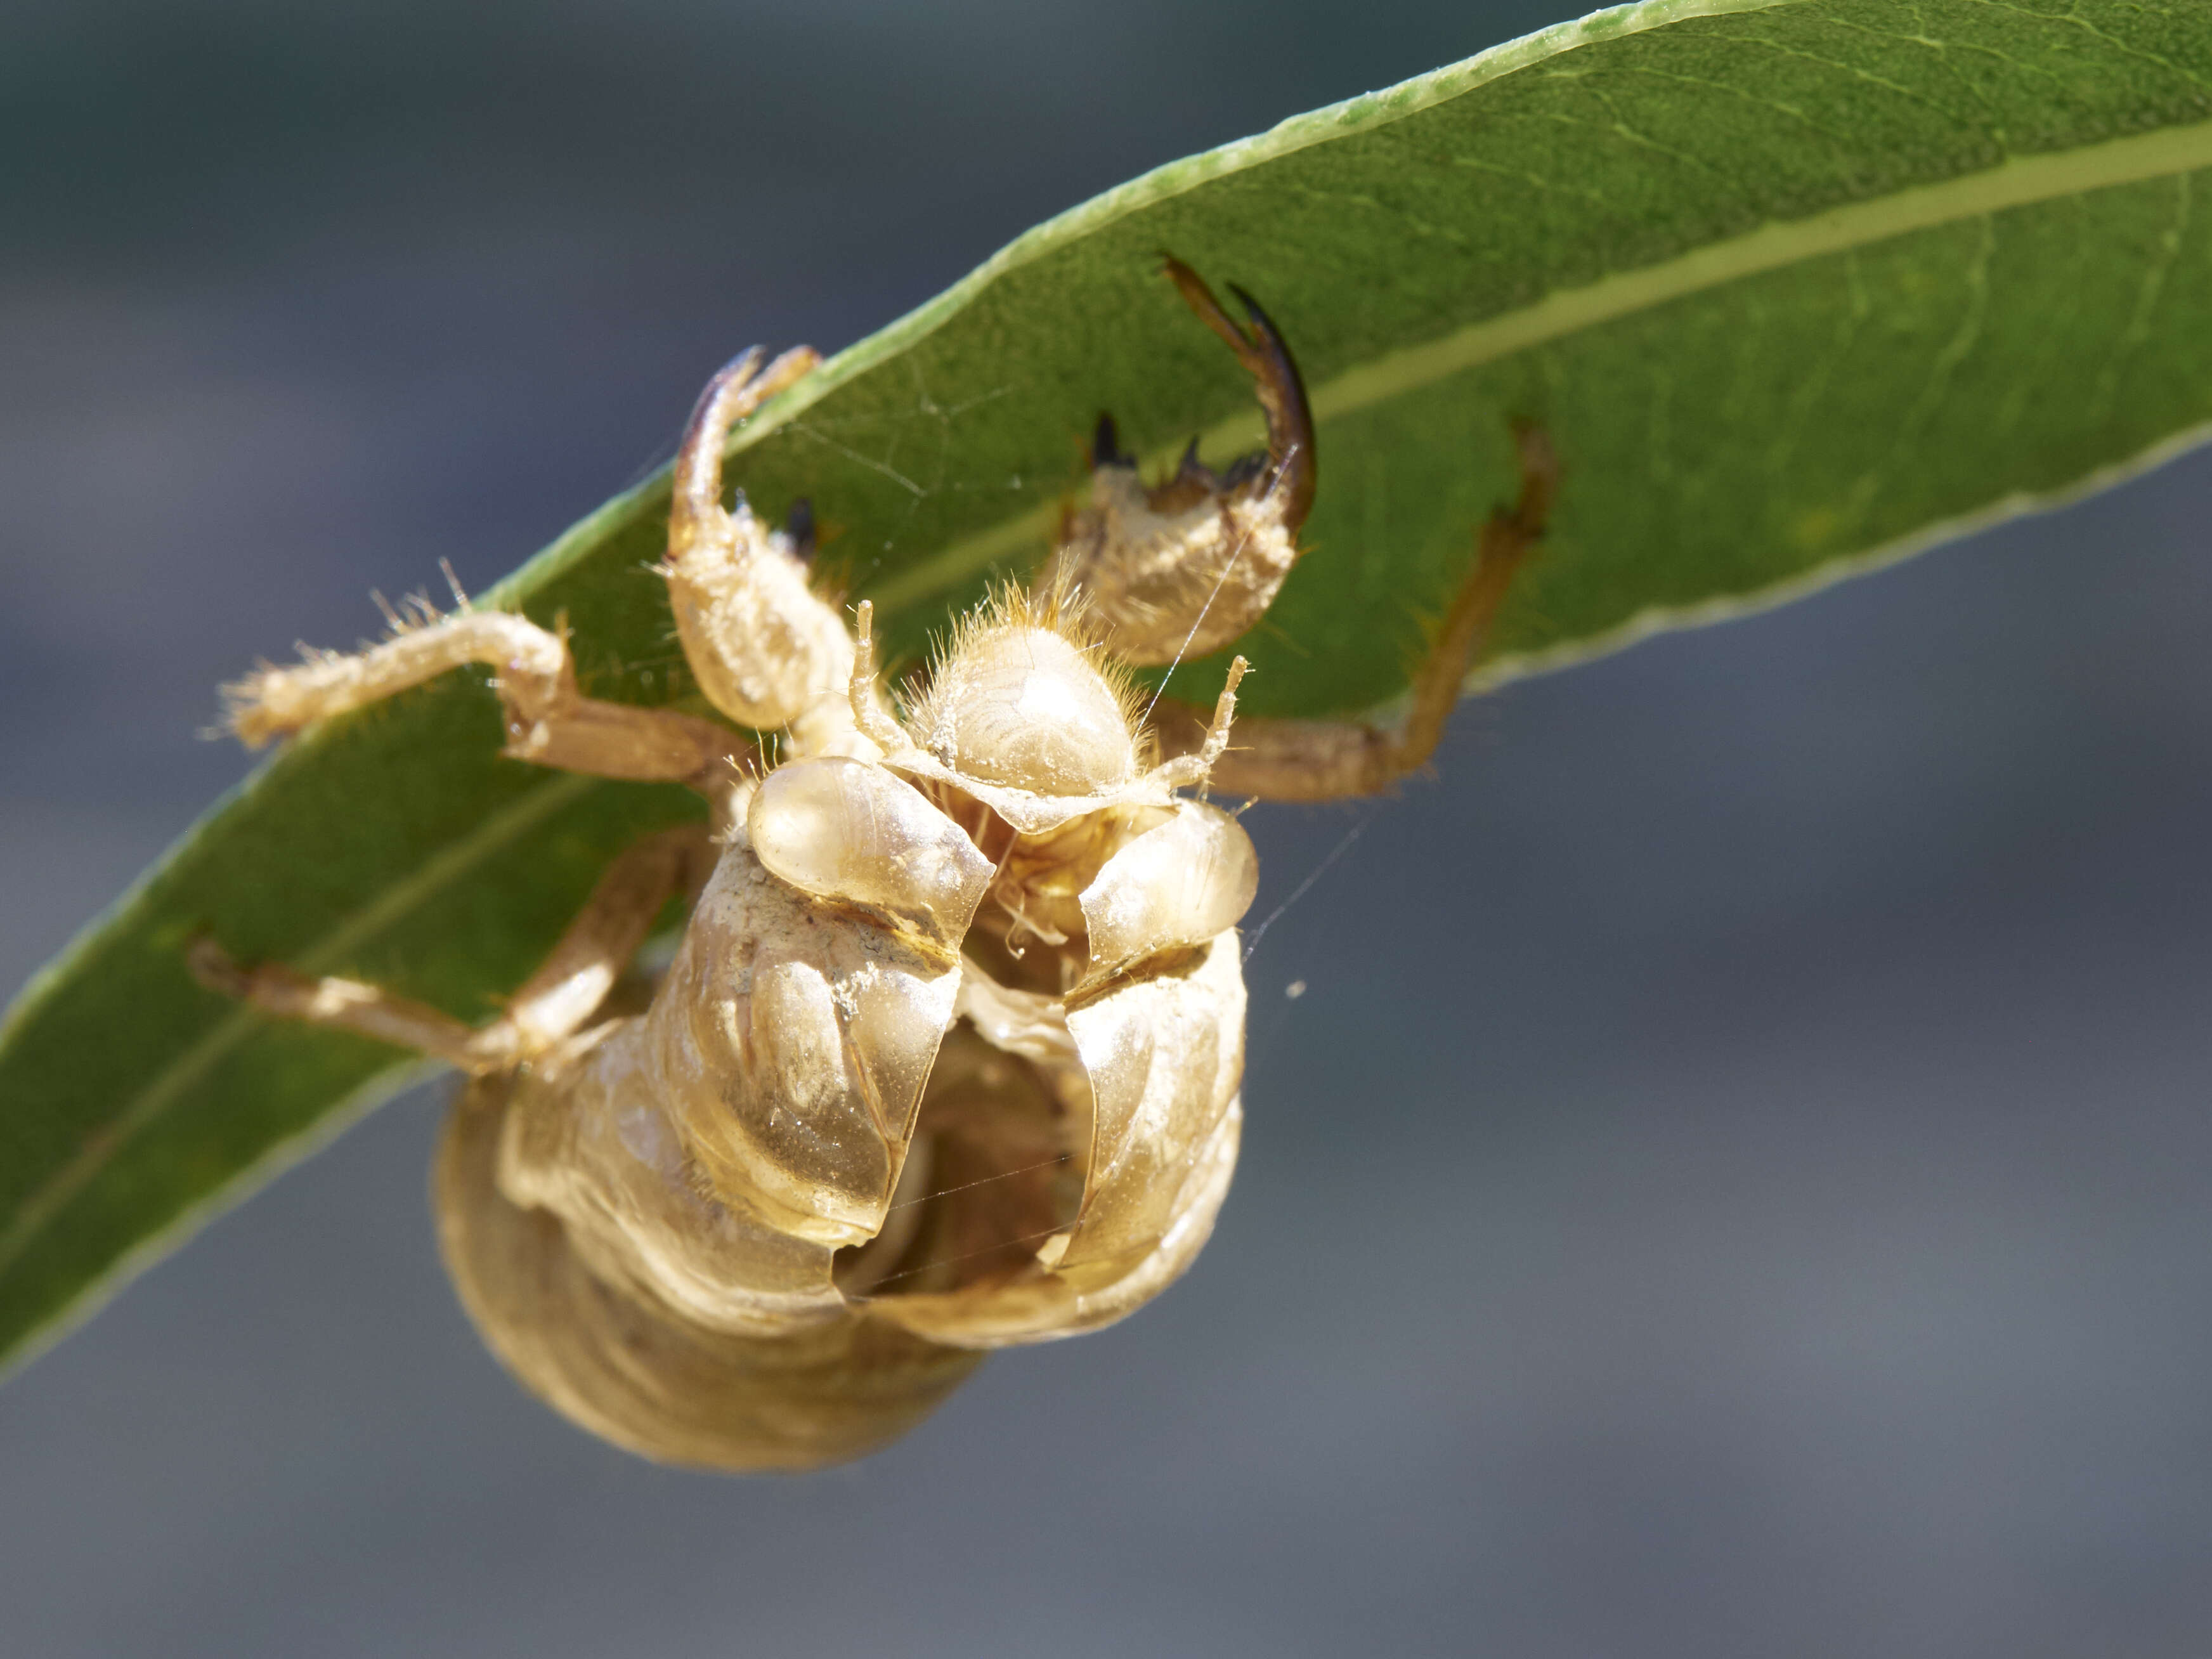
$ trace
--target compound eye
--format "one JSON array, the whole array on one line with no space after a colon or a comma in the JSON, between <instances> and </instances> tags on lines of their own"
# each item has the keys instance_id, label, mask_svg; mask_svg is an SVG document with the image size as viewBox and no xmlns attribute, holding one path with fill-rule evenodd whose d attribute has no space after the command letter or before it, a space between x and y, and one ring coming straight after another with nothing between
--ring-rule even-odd
<instances>
[{"instance_id":1,"label":"compound eye","mask_svg":"<svg viewBox=\"0 0 2212 1659\"><path fill-rule=\"evenodd\" d=\"M1047 628L1011 625L970 640L941 670L931 697L932 719L926 742L939 760L956 773L978 781L1048 796L1086 795L1129 781L1136 773L1135 747L1120 698L1080 648Z\"/></svg>"},{"instance_id":2,"label":"compound eye","mask_svg":"<svg viewBox=\"0 0 2212 1659\"><path fill-rule=\"evenodd\" d=\"M864 904L909 918L948 943L960 939L994 871L963 830L908 783L873 764L848 757L830 757L787 763L770 774L756 792L747 815L754 854L770 872L809 895Z\"/></svg>"}]
</instances>

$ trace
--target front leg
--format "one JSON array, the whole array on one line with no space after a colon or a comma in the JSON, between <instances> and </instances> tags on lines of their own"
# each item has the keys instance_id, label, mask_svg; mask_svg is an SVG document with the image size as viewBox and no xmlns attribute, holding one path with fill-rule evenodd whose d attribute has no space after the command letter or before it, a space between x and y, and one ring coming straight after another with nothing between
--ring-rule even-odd
<instances>
[{"instance_id":1,"label":"front leg","mask_svg":"<svg viewBox=\"0 0 2212 1659\"><path fill-rule=\"evenodd\" d=\"M854 728L848 694L854 664L854 643L838 608L811 588L811 516L802 503L785 532L767 530L740 496L732 510L720 502L721 461L730 428L768 394L811 369L818 360L811 349L786 353L763 372L757 349L725 366L706 386L689 422L676 461L665 574L682 647L702 690L716 708L738 723L762 731L789 730L789 750L800 756L846 752L853 747Z\"/></svg>"},{"instance_id":2,"label":"front leg","mask_svg":"<svg viewBox=\"0 0 2212 1659\"><path fill-rule=\"evenodd\" d=\"M1209 783L1218 793L1273 800L1319 801L1378 793L1425 764L1442 737L1469 668L1516 574L1542 538L1557 486L1557 461L1547 436L1537 427L1522 427L1516 434L1522 471L1520 495L1513 509L1495 511L1480 532L1475 559L1412 684L1410 706L1402 726L1390 731L1358 723L1243 719L1237 723L1234 744L1213 763ZM1170 755L1198 752L1208 730L1203 715L1195 708L1164 702L1158 714L1162 749Z\"/></svg>"},{"instance_id":3,"label":"front leg","mask_svg":"<svg viewBox=\"0 0 2212 1659\"><path fill-rule=\"evenodd\" d=\"M1134 459L1121 453L1111 416L1102 416L1093 440L1092 502L1067 518L1041 588L1080 593L1085 616L1116 655L1136 665L1155 665L1210 653L1243 635L1269 607L1299 554L1297 538L1312 501L1316 476L1311 417L1298 368L1273 323L1249 295L1232 288L1249 318L1249 331L1231 319L1195 271L1170 257L1164 268L1193 311L1232 349L1252 379L1268 424L1267 449L1240 459L1218 476L1199 460L1194 440L1177 471L1154 487L1142 483Z\"/></svg>"}]
</instances>

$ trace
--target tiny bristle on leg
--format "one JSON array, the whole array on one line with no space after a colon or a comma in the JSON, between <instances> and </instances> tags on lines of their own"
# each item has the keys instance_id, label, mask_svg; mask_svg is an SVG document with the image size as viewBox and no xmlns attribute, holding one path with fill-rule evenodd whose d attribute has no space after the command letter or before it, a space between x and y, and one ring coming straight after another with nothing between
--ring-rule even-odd
<instances>
[{"instance_id":1,"label":"tiny bristle on leg","mask_svg":"<svg viewBox=\"0 0 2212 1659\"><path fill-rule=\"evenodd\" d=\"M405 629L381 644L356 654L303 653L305 660L294 667L262 669L222 690L228 727L250 746L294 732L313 722L387 697L470 662L494 668L505 695L539 710L567 684L568 653L560 637L511 612L471 611Z\"/></svg>"},{"instance_id":2,"label":"tiny bristle on leg","mask_svg":"<svg viewBox=\"0 0 2212 1659\"><path fill-rule=\"evenodd\" d=\"M295 732L331 708L333 702L342 701L352 664L351 659L339 658L332 661L305 663L293 669L265 667L221 688L225 729L249 747L259 747L272 740Z\"/></svg>"}]
</instances>

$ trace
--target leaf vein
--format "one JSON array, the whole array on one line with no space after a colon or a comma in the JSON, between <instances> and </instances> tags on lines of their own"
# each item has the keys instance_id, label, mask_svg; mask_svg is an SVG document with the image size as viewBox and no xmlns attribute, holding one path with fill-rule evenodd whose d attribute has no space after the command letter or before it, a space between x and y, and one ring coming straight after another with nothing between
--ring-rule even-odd
<instances>
[{"instance_id":1,"label":"leaf vein","mask_svg":"<svg viewBox=\"0 0 2212 1659\"><path fill-rule=\"evenodd\" d=\"M1801 59L1871 85L1924 109L1958 127L1989 136L1985 126L1946 106L1921 92L1860 66L1761 36L1730 37L1733 43L1765 48L1781 56Z\"/></svg>"},{"instance_id":2,"label":"leaf vein","mask_svg":"<svg viewBox=\"0 0 2212 1659\"><path fill-rule=\"evenodd\" d=\"M2203 77L2180 64L2115 37L2075 12L2049 12L2015 3L2011 0L1974 0L1988 8L2056 24L2070 25L2125 56L2158 66L2197 87L2202 92L2211 89Z\"/></svg>"},{"instance_id":3,"label":"leaf vein","mask_svg":"<svg viewBox=\"0 0 2212 1659\"><path fill-rule=\"evenodd\" d=\"M2174 179L2175 202L2172 219L2159 238L2154 256L2147 264L2133 307L2108 361L2100 373L2092 406L2093 419L2103 420L2115 407L2120 378L2150 338L2150 322L2168 278L2178 262L2190 221L2191 206L2191 175L2182 173Z\"/></svg>"}]
</instances>

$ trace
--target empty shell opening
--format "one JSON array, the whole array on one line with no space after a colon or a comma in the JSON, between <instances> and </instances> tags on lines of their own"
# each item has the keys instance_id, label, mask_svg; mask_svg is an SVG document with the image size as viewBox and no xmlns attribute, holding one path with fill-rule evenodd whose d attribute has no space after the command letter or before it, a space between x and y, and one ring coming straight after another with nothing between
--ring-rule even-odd
<instances>
[{"instance_id":1,"label":"empty shell opening","mask_svg":"<svg viewBox=\"0 0 2212 1659\"><path fill-rule=\"evenodd\" d=\"M1041 1272L1039 1252L1055 1255L1052 1242L1076 1219L1084 1187L1090 1132L1087 1089L1075 1067L1071 1077L1054 1077L1048 1067L989 1046L964 1020L948 1033L921 1106L915 1139L883 1231L867 1244L838 1252L835 1281L848 1296L875 1297L953 1291L1013 1281Z\"/></svg>"}]
</instances>

